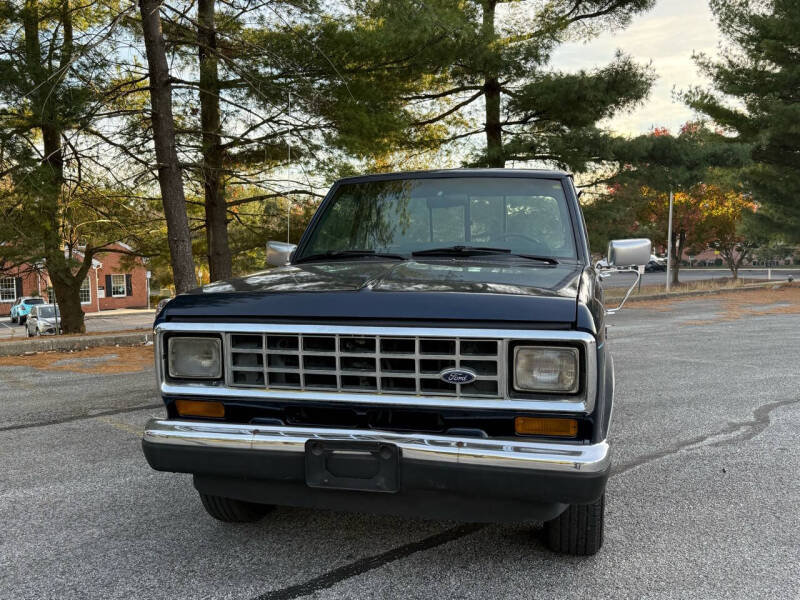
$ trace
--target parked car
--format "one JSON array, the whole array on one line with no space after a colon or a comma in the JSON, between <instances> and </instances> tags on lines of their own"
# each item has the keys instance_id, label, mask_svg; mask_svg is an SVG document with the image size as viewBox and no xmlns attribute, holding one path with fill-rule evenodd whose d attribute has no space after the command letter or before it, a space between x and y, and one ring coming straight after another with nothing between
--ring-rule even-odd
<instances>
[{"instance_id":1,"label":"parked car","mask_svg":"<svg viewBox=\"0 0 800 600\"><path fill-rule=\"evenodd\" d=\"M645 266L645 272L666 272L666 264L660 261L654 260L651 259Z\"/></svg>"},{"instance_id":2,"label":"parked car","mask_svg":"<svg viewBox=\"0 0 800 600\"><path fill-rule=\"evenodd\" d=\"M418 172L347 178L334 184L296 247L270 241L268 255L275 268L243 278L217 282L172 299L155 320L156 374L168 417L147 422L142 444L149 465L160 471L190 473L207 513L223 522L256 521L275 504L490 522L545 522L546 538L552 550L579 555L595 554L602 544L606 485L610 470L608 434L614 395L613 363L606 341L606 315L599 273L592 264L573 179L563 172L501 169ZM650 240L613 240L606 263L614 270L635 269L649 260Z\"/></svg>"},{"instance_id":3,"label":"parked car","mask_svg":"<svg viewBox=\"0 0 800 600\"><path fill-rule=\"evenodd\" d=\"M44 299L40 297L20 297L15 300L10 310L10 318L12 323L24 324L33 307L45 303Z\"/></svg>"},{"instance_id":4,"label":"parked car","mask_svg":"<svg viewBox=\"0 0 800 600\"><path fill-rule=\"evenodd\" d=\"M28 337L43 335L54 335L61 332L60 313L57 305L51 304L40 304L33 307L27 320L26 325L26 333Z\"/></svg>"}]
</instances>

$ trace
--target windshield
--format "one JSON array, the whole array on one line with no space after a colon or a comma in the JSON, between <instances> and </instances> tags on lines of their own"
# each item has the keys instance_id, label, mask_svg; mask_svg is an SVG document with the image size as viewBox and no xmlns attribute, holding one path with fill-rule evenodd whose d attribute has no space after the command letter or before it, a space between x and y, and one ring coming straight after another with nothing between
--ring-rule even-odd
<instances>
[{"instance_id":1,"label":"windshield","mask_svg":"<svg viewBox=\"0 0 800 600\"><path fill-rule=\"evenodd\" d=\"M34 305L43 304L44 300L41 298L33 298L25 300L25 304L30 305Z\"/></svg>"},{"instance_id":2,"label":"windshield","mask_svg":"<svg viewBox=\"0 0 800 600\"><path fill-rule=\"evenodd\" d=\"M321 217L297 260L314 255L322 255L350 250L360 250L407 255L424 250L456 246L489 246L508 250L512 253L548 256L563 259L576 259L577 253L566 199L560 180L524 178L481 178L447 178L407 179L346 184L341 186Z\"/></svg>"},{"instance_id":3,"label":"windshield","mask_svg":"<svg viewBox=\"0 0 800 600\"><path fill-rule=\"evenodd\" d=\"M57 313L60 317L60 312L56 308L55 312L53 306L40 306L38 309L38 318L53 318Z\"/></svg>"}]
</instances>

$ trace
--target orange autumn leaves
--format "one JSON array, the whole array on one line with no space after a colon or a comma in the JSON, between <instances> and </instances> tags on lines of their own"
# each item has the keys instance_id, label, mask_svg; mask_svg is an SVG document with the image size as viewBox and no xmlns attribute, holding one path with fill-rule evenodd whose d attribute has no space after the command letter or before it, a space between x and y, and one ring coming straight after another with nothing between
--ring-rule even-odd
<instances>
[{"instance_id":1,"label":"orange autumn leaves","mask_svg":"<svg viewBox=\"0 0 800 600\"><path fill-rule=\"evenodd\" d=\"M745 212L756 212L757 206L746 194L716 185L697 184L685 192L676 192L673 197L673 230L685 232L684 249L688 252L698 253L708 247L714 247L720 250L740 246L746 241L738 229ZM644 201L640 206L637 216L639 223L649 229L666 232L669 207L668 194L644 186L639 189Z\"/></svg>"}]
</instances>

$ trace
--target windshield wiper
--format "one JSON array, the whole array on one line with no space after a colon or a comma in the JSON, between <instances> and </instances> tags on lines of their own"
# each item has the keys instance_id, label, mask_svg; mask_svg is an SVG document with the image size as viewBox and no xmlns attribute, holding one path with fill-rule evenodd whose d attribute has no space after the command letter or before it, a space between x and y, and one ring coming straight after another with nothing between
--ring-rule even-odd
<instances>
[{"instance_id":1,"label":"windshield wiper","mask_svg":"<svg viewBox=\"0 0 800 600\"><path fill-rule=\"evenodd\" d=\"M531 260L535 260L537 261L544 262L551 265L558 265L559 261L552 257L535 255L518 253L514 253L513 256L519 257Z\"/></svg>"},{"instance_id":2,"label":"windshield wiper","mask_svg":"<svg viewBox=\"0 0 800 600\"><path fill-rule=\"evenodd\" d=\"M558 260L552 257L543 256L519 253L512 253L510 249L476 246L454 245L456 246L428 249L412 252L412 256L416 257L433 256L477 256L500 255L506 255L544 262L553 265L558 265Z\"/></svg>"},{"instance_id":3,"label":"windshield wiper","mask_svg":"<svg viewBox=\"0 0 800 600\"><path fill-rule=\"evenodd\" d=\"M474 256L496 254L510 254L511 250L504 248L499 248L475 246L455 245L454 246L426 249L412 252L412 256Z\"/></svg>"},{"instance_id":4,"label":"windshield wiper","mask_svg":"<svg viewBox=\"0 0 800 600\"><path fill-rule=\"evenodd\" d=\"M398 254L388 253L379 253L372 250L333 250L322 253L314 254L302 257L294 261L295 264L300 263L324 260L344 260L352 258L361 258L365 257L372 258L385 258L399 260L406 260L406 257Z\"/></svg>"}]
</instances>

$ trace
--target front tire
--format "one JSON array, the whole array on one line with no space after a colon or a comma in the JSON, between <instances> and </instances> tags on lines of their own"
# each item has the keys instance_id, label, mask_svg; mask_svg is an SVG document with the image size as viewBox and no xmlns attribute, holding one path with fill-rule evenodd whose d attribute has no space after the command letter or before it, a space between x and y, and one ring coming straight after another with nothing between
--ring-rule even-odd
<instances>
[{"instance_id":1,"label":"front tire","mask_svg":"<svg viewBox=\"0 0 800 600\"><path fill-rule=\"evenodd\" d=\"M571 505L558 517L545 523L545 533L548 547L555 552L583 556L593 555L598 552L603 543L605 493L601 498L590 504L579 504Z\"/></svg>"},{"instance_id":2,"label":"front tire","mask_svg":"<svg viewBox=\"0 0 800 600\"><path fill-rule=\"evenodd\" d=\"M254 522L259 520L274 507L270 505L265 505L246 502L235 499L199 493L203 505L208 514L218 520L225 522Z\"/></svg>"}]
</instances>

